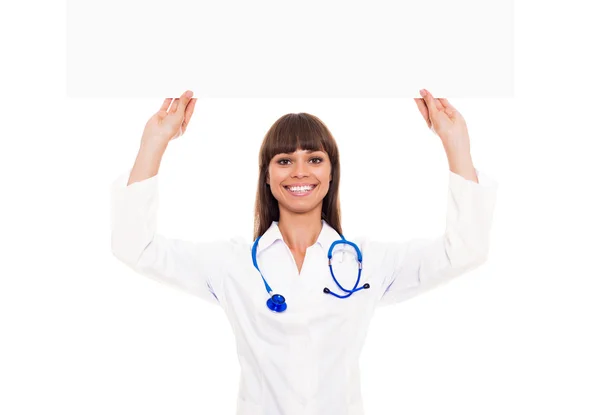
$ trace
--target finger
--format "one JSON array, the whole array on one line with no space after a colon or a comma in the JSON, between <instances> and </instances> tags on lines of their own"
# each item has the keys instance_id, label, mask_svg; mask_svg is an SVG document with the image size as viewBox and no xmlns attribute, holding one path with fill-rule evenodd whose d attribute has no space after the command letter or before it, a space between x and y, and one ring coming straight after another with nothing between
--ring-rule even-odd
<instances>
[{"instance_id":1,"label":"finger","mask_svg":"<svg viewBox=\"0 0 600 415\"><path fill-rule=\"evenodd\" d=\"M168 112L169 114L173 114L177 110L179 103L180 98L175 98L171 105L171 106Z\"/></svg>"},{"instance_id":2,"label":"finger","mask_svg":"<svg viewBox=\"0 0 600 415\"><path fill-rule=\"evenodd\" d=\"M445 112L449 115L453 114L456 112L458 112L455 107L450 104L447 99L443 98L441 98L439 99L444 108Z\"/></svg>"},{"instance_id":3,"label":"finger","mask_svg":"<svg viewBox=\"0 0 600 415\"><path fill-rule=\"evenodd\" d=\"M179 111L180 113L184 113L193 95L193 92L189 90L186 90L182 95L180 99Z\"/></svg>"},{"instance_id":4,"label":"finger","mask_svg":"<svg viewBox=\"0 0 600 415\"><path fill-rule=\"evenodd\" d=\"M446 98L440 98L440 101L444 107L444 111L448 116L449 117L453 118L458 112L458 110L451 105Z\"/></svg>"},{"instance_id":5,"label":"finger","mask_svg":"<svg viewBox=\"0 0 600 415\"><path fill-rule=\"evenodd\" d=\"M429 118L429 113L426 105L423 99L424 98L415 98L415 101L421 114L425 120L429 129L431 126L431 122Z\"/></svg>"},{"instance_id":6,"label":"finger","mask_svg":"<svg viewBox=\"0 0 600 415\"><path fill-rule=\"evenodd\" d=\"M163 103L159 111L164 111L166 112L169 107L169 106L171 102L172 98L166 98Z\"/></svg>"},{"instance_id":7,"label":"finger","mask_svg":"<svg viewBox=\"0 0 600 415\"><path fill-rule=\"evenodd\" d=\"M439 111L434 99L430 92L425 89L421 90L424 92L423 97L427 106L429 112L430 118L430 119L434 117L431 116L435 114Z\"/></svg>"},{"instance_id":8,"label":"finger","mask_svg":"<svg viewBox=\"0 0 600 415\"><path fill-rule=\"evenodd\" d=\"M449 102L446 98L440 98L439 100L445 108L449 108L455 110L456 110Z\"/></svg>"},{"instance_id":9,"label":"finger","mask_svg":"<svg viewBox=\"0 0 600 415\"><path fill-rule=\"evenodd\" d=\"M196 104L197 98L193 98L187 106L185 112L184 120L182 126L184 133L187 126L188 126Z\"/></svg>"}]
</instances>

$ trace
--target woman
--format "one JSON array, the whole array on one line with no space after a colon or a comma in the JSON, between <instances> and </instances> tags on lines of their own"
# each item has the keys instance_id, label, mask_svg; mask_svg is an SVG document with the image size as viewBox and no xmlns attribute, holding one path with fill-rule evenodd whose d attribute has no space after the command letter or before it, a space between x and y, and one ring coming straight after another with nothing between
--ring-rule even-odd
<instances>
[{"instance_id":1,"label":"woman","mask_svg":"<svg viewBox=\"0 0 600 415\"><path fill-rule=\"evenodd\" d=\"M157 176L162 156L169 142L184 133L190 121L196 101L189 90L173 102L167 98L158 112L147 122L134 166L112 184L112 251L117 258L139 273L178 287L222 307L234 330L241 369L237 415L259 415L319 414L354 415L363 414L358 361L370 319L376 307L401 301L447 281L482 264L487 256L497 183L476 170L471 160L468 132L463 116L445 99L436 99L424 89L417 105L428 126L440 137L448 158L450 172L446 231L438 239L390 243L375 242L364 239L352 241L343 238L338 194L340 179L339 154L334 138L319 118L305 113L283 115L267 132L260 150L254 238L252 244L241 238L209 242L191 242L168 238L156 233Z\"/></svg>"}]
</instances>

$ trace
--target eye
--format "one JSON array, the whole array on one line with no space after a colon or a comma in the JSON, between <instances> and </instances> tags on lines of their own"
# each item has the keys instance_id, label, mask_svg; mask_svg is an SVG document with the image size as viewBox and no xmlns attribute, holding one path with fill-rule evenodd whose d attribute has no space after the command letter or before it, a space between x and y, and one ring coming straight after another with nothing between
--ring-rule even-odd
<instances>
[{"instance_id":1,"label":"eye","mask_svg":"<svg viewBox=\"0 0 600 415\"><path fill-rule=\"evenodd\" d=\"M286 158L282 158L277 161L277 165L278 164L283 165L287 165L287 163L284 163L282 164L282 162L286 162L291 161L290 159ZM316 164L319 164L323 162L323 158L319 157L314 157L310 159L310 161L317 160L318 162ZM312 163L314 164L316 163Z\"/></svg>"}]
</instances>

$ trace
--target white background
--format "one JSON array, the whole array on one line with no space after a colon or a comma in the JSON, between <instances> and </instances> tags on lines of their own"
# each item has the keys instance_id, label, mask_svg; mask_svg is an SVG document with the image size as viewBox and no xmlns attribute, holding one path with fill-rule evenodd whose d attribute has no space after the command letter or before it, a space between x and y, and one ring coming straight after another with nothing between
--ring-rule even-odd
<instances>
[{"instance_id":1,"label":"white background","mask_svg":"<svg viewBox=\"0 0 600 415\"><path fill-rule=\"evenodd\" d=\"M596 17L580 0L562 4L528 2L515 4L515 89L513 98L448 98L468 120L474 165L500 182L489 259L482 267L422 296L376 312L361 360L365 414L596 414L600 412L599 267L599 236L598 67L594 45ZM2 190L0 209L0 414L234 414L239 372L233 335L221 309L134 273L110 254L109 187L113 179L133 164L145 122L162 103L155 99L65 99L65 5L41 3L2 13L3 58L0 166ZM211 226L218 222L225 234L251 237L253 201L256 185L258 147L269 126L284 113L306 111L322 118L337 139L342 159L343 228L348 238L366 234L373 238L399 240L438 235L444 228L448 171L441 142L427 128L411 98L380 100L198 100L190 129L167 149L160 171L159 231L168 236L210 240L219 234ZM175 23L164 36L184 36ZM425 86L437 95L434 78L414 90ZM424 29L435 31L424 15ZM177 78L177 60L173 60L173 80ZM442 75L446 69L442 61L436 69ZM220 204L208 202L218 193ZM177 86L171 96L184 92Z\"/></svg>"}]
</instances>

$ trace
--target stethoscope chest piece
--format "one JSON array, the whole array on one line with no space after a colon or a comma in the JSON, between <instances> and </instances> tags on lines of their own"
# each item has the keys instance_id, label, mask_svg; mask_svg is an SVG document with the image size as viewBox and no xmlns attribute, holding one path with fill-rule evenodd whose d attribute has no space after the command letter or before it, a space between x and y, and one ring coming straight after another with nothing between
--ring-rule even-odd
<instances>
[{"instance_id":1,"label":"stethoscope chest piece","mask_svg":"<svg viewBox=\"0 0 600 415\"><path fill-rule=\"evenodd\" d=\"M282 312L286 310L287 306L285 299L282 295L278 294L274 294L271 298L268 299L266 303L268 308L273 311L276 312Z\"/></svg>"}]
</instances>

